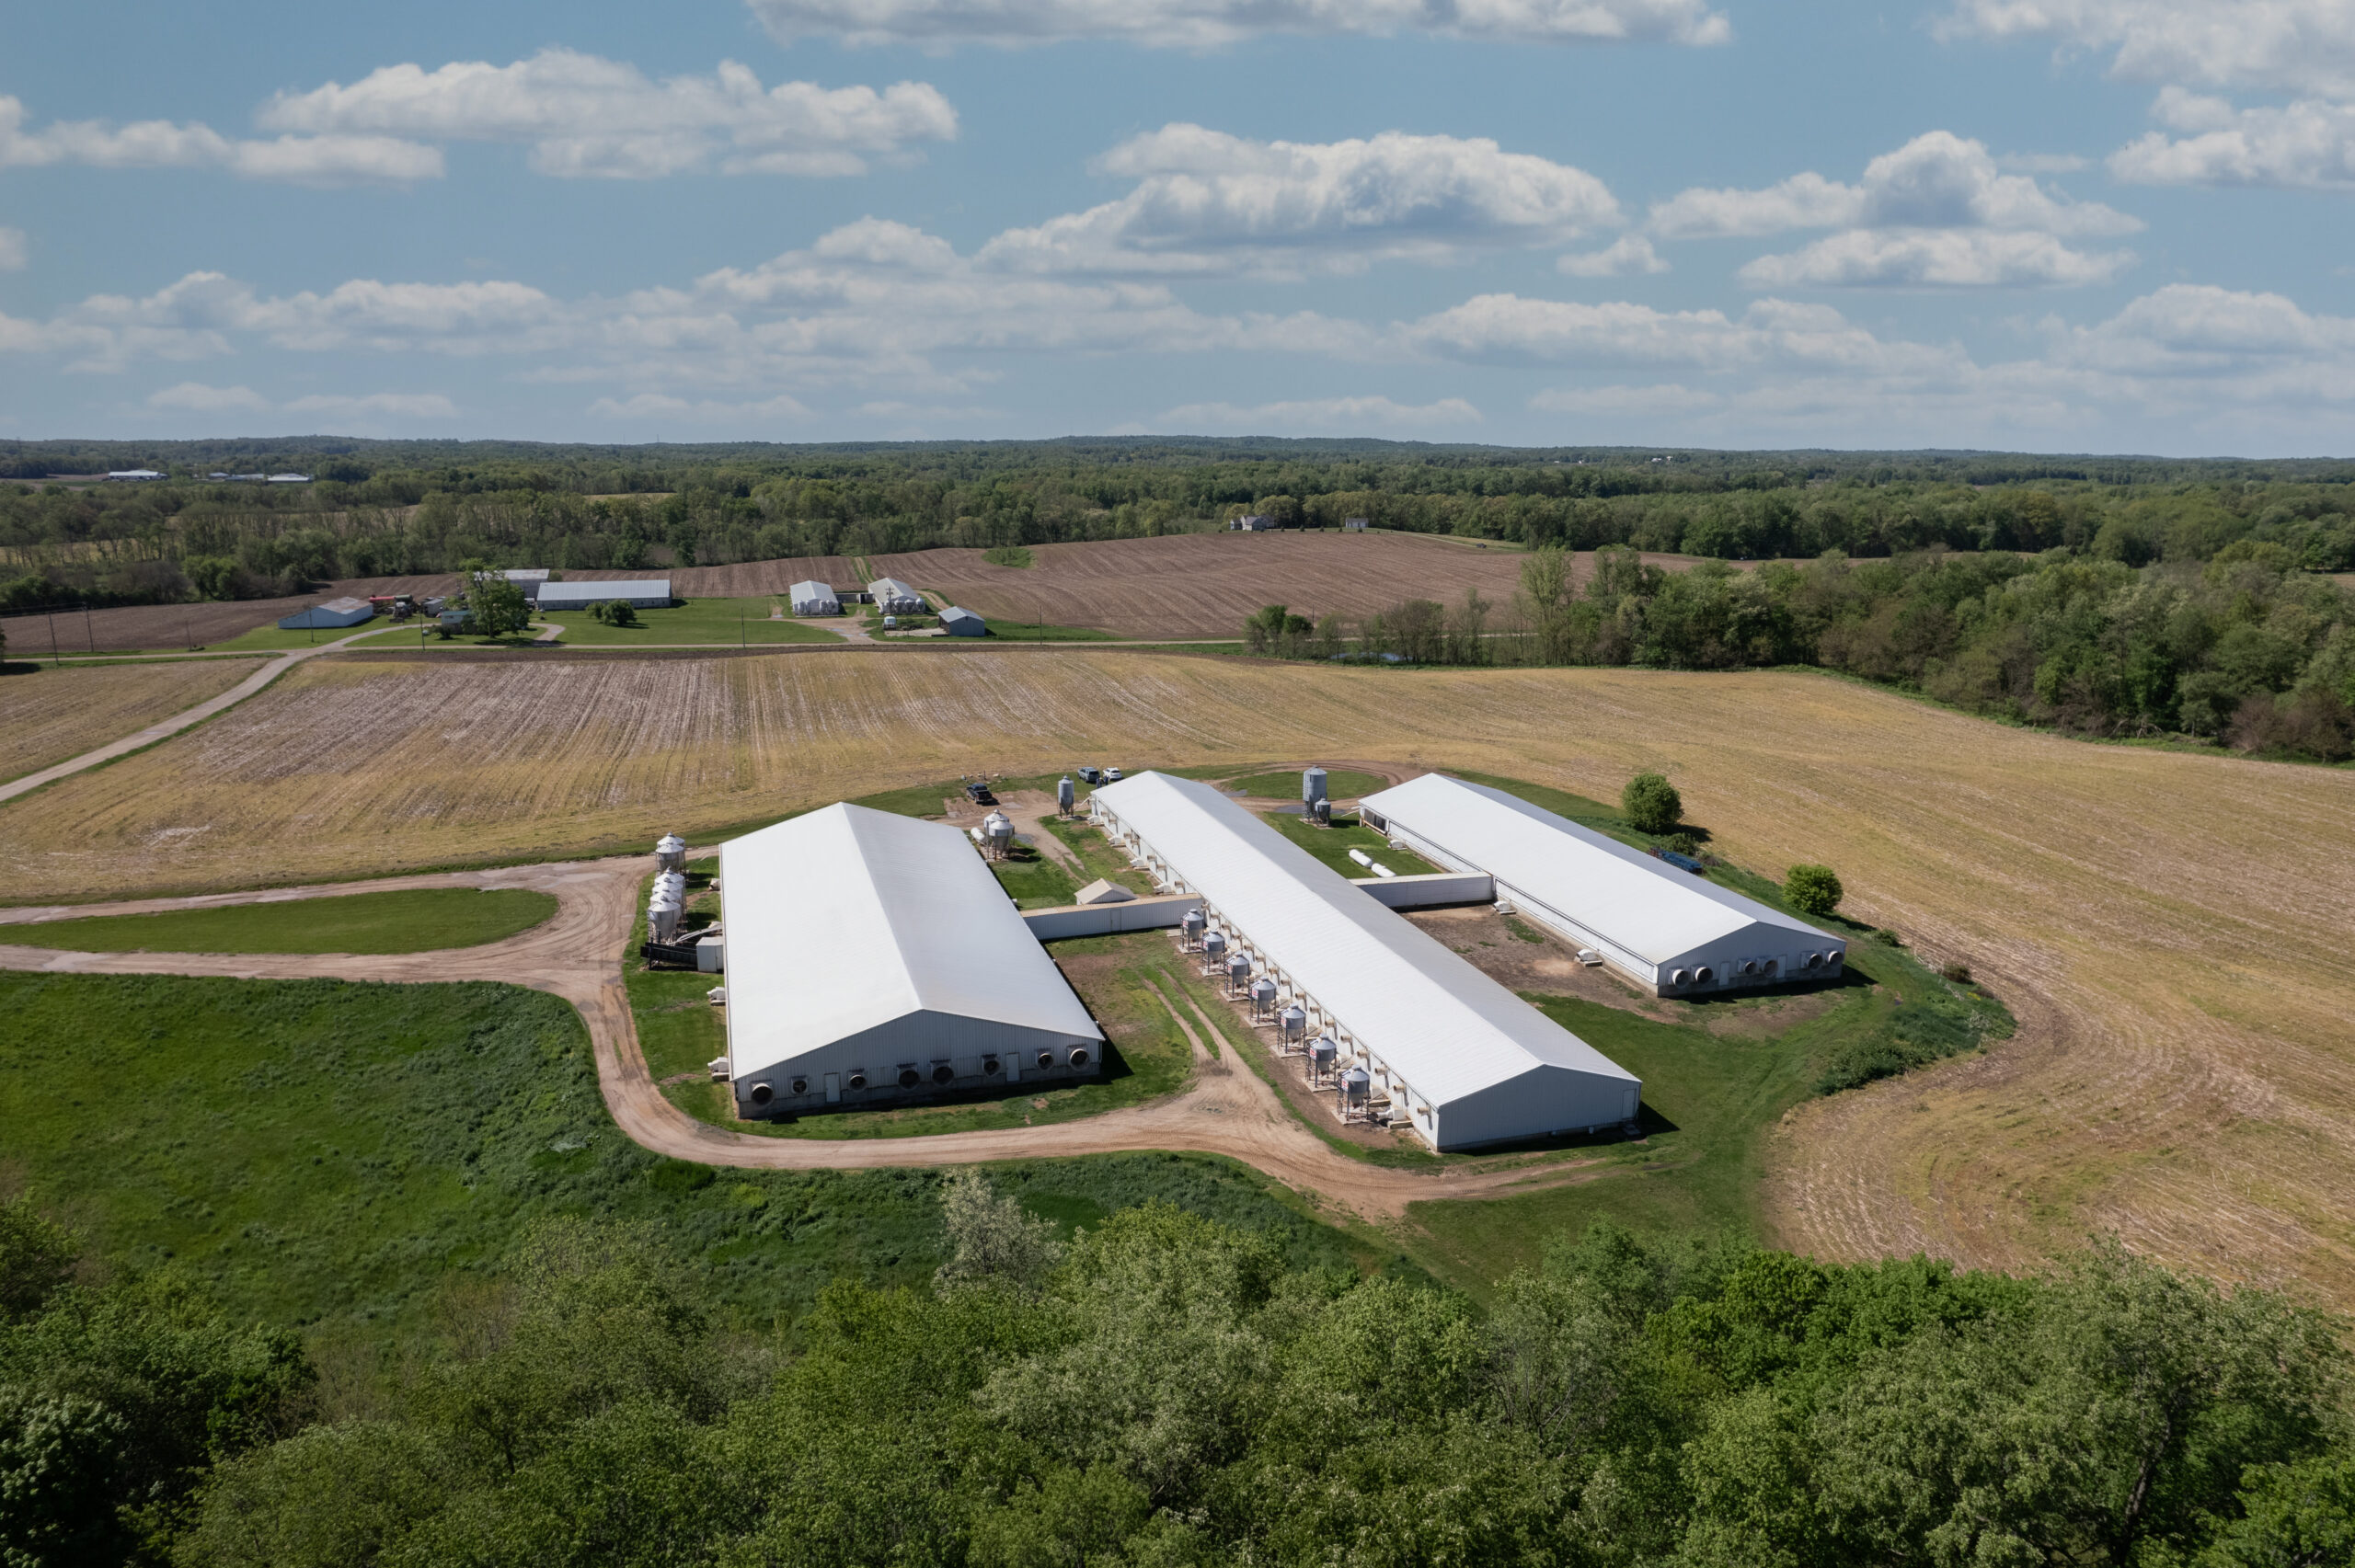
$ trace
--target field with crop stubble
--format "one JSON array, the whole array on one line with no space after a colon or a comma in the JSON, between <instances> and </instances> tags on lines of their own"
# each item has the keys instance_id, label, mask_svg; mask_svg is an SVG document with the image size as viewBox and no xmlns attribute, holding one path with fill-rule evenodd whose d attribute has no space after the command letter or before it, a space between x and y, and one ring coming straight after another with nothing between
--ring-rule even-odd
<instances>
[{"instance_id":1,"label":"field with crop stubble","mask_svg":"<svg viewBox=\"0 0 2355 1568\"><path fill-rule=\"evenodd\" d=\"M23 900L365 875L465 859L553 857L778 816L797 807L985 769L1022 774L1087 759L1133 768L1324 755L1463 767L1538 780L1609 800L1634 770L1664 770L1729 859L1775 875L1799 859L1832 864L1851 888L1848 913L1901 929L1931 961L1964 960L2014 1007L2020 1036L1994 1051L1798 1108L1776 1139L1761 1218L1776 1240L1833 1258L1922 1251L2014 1267L2104 1229L2171 1260L2219 1274L2305 1278L2342 1305L2355 1304L2355 1046L2348 1041L2346 998L2355 992L2355 773L2077 742L1986 724L1847 682L1792 672L1710 675L1610 670L1340 670L1108 651L971 653L952 658L878 654L442 667L318 661L193 734L0 810L0 840ZM321 735L365 736L365 745L322 747Z\"/></svg>"},{"instance_id":2,"label":"field with crop stubble","mask_svg":"<svg viewBox=\"0 0 2355 1568\"><path fill-rule=\"evenodd\" d=\"M86 668L34 669L12 663L0 677L0 781L17 778L129 735L224 692L256 670L259 659L222 659Z\"/></svg>"}]
</instances>

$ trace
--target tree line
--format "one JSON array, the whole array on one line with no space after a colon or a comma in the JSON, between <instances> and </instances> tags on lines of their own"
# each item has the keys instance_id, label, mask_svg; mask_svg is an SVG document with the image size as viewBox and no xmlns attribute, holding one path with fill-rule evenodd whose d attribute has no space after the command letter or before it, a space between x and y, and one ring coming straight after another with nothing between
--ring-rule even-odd
<instances>
[{"instance_id":1,"label":"tree line","mask_svg":"<svg viewBox=\"0 0 2355 1568\"><path fill-rule=\"evenodd\" d=\"M1923 1259L1832 1266L1724 1239L1646 1240L1601 1221L1497 1285L1486 1310L1417 1277L1287 1267L1268 1240L1157 1203L1116 1213L1067 1242L972 1172L942 1186L948 1262L929 1288L879 1290L842 1278L787 1331L729 1324L653 1232L580 1219L550 1225L447 1296L438 1342L373 1398L326 1391L292 1334L235 1324L167 1276L75 1284L67 1238L17 1204L0 1207L9 1285L0 1308L0 1557L16 1568L169 1562L190 1568L371 1568L374 1565L902 1565L1549 1564L1673 1568L2016 1563L2217 1568L2347 1562L2355 1549L2355 1477L2344 1322L2269 1288L2217 1288L2100 1242L2029 1278L1962 1271Z\"/></svg>"},{"instance_id":2,"label":"tree line","mask_svg":"<svg viewBox=\"0 0 2355 1568\"><path fill-rule=\"evenodd\" d=\"M990 549L1213 529L1245 511L1268 514L1284 527L1331 528L1360 516L1380 528L1584 551L1613 544L1736 560L1843 555L1878 558L1920 550L2036 553L2054 548L2127 565L2207 560L2234 543L2278 544L2306 571L2355 571L2355 465L2032 458L1970 453L1741 453L1421 447L1399 443L1138 441L867 447L530 448L505 443L339 442L330 452L216 442L99 451L88 443L0 444L0 464L26 476L0 486L0 608L51 601L144 602L270 595L339 578L446 572L471 556L505 566L627 569L965 546ZM207 464L307 463L309 486L231 485L201 479ZM137 462L167 467L175 476L150 485L62 484L47 475Z\"/></svg>"},{"instance_id":3,"label":"tree line","mask_svg":"<svg viewBox=\"0 0 2355 1568\"><path fill-rule=\"evenodd\" d=\"M1369 617L1310 617L1277 604L1254 614L1243 628L1249 649L1280 657L1416 664L1598 665L1713 670L1809 664L1914 691L1977 714L2104 738L2188 737L2261 752L2338 761L2355 756L2355 592L2304 570L2287 545L2241 538L2203 561L2162 559L2142 565L2058 548L2035 556L1932 550L1857 561L1832 551L1805 565L1774 562L1749 571L1711 560L1682 572L1662 569L1625 546L1600 550L1583 583L1568 553L1543 548L1525 557L1512 604L1494 604L1473 592L1453 605L1417 599Z\"/></svg>"}]
</instances>

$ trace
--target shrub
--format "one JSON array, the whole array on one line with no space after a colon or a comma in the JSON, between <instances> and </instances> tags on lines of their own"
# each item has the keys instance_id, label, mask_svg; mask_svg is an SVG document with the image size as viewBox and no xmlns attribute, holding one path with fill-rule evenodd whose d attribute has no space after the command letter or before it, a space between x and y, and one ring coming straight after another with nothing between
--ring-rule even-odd
<instances>
[{"instance_id":1,"label":"shrub","mask_svg":"<svg viewBox=\"0 0 2355 1568\"><path fill-rule=\"evenodd\" d=\"M1648 773L1634 776L1624 788L1622 797L1623 812L1629 826L1638 832L1664 835L1677 828L1682 817L1681 795L1661 774Z\"/></svg>"},{"instance_id":2,"label":"shrub","mask_svg":"<svg viewBox=\"0 0 2355 1568\"><path fill-rule=\"evenodd\" d=\"M1831 868L1818 864L1799 864L1790 868L1785 886L1786 898L1794 908L1806 914L1820 917L1831 915L1844 898L1844 890L1839 878Z\"/></svg>"},{"instance_id":3,"label":"shrub","mask_svg":"<svg viewBox=\"0 0 2355 1568\"><path fill-rule=\"evenodd\" d=\"M1969 984L1972 979L1971 970L1967 964L1959 962L1948 962L1941 966L1939 972L1942 978L1950 982L1958 984Z\"/></svg>"}]
</instances>

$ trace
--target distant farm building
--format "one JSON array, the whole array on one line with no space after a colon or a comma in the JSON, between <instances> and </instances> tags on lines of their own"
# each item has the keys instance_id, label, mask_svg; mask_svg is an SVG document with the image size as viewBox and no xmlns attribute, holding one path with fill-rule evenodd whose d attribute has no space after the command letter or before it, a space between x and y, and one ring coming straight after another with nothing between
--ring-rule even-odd
<instances>
[{"instance_id":1,"label":"distant farm building","mask_svg":"<svg viewBox=\"0 0 2355 1568\"><path fill-rule=\"evenodd\" d=\"M794 818L721 845L722 925L727 934L727 1057L714 1067L728 1077L740 1115L749 1117L904 1102L1018 1082L1065 1083L1102 1072L1102 1033L980 856L956 829L844 803Z\"/></svg>"},{"instance_id":2,"label":"distant farm building","mask_svg":"<svg viewBox=\"0 0 2355 1568\"><path fill-rule=\"evenodd\" d=\"M1344 530L1350 532L1362 532L1368 529L1371 521L1361 516L1344 519Z\"/></svg>"},{"instance_id":3,"label":"distant farm building","mask_svg":"<svg viewBox=\"0 0 2355 1568\"><path fill-rule=\"evenodd\" d=\"M1272 982L1269 1006L1299 1011L1317 1059L1332 1059L1343 1114L1409 1127L1435 1149L1452 1150L1622 1124L1637 1116L1641 1082L1430 936L1379 903L1211 784L1149 772L1094 791L1090 811L1114 840L1169 891L1200 896L1206 949L1215 936L1229 976Z\"/></svg>"},{"instance_id":4,"label":"distant farm building","mask_svg":"<svg viewBox=\"0 0 2355 1568\"><path fill-rule=\"evenodd\" d=\"M941 626L946 635L956 636L982 636L987 635L987 626L983 617L971 611L952 606L942 611L939 617Z\"/></svg>"},{"instance_id":5,"label":"distant farm building","mask_svg":"<svg viewBox=\"0 0 2355 1568\"><path fill-rule=\"evenodd\" d=\"M578 611L595 603L623 601L636 608L669 608L673 602L672 579L625 579L606 581L543 581L534 597L527 586L526 590L542 612Z\"/></svg>"},{"instance_id":6,"label":"distant farm building","mask_svg":"<svg viewBox=\"0 0 2355 1568\"><path fill-rule=\"evenodd\" d=\"M324 602L280 619L277 624L279 629L326 629L348 627L362 624L373 618L375 608L365 599L344 597Z\"/></svg>"},{"instance_id":7,"label":"distant farm building","mask_svg":"<svg viewBox=\"0 0 2355 1568\"><path fill-rule=\"evenodd\" d=\"M1276 526L1272 516L1258 514L1236 517L1229 524L1230 531L1258 532L1273 530Z\"/></svg>"},{"instance_id":8,"label":"distant farm building","mask_svg":"<svg viewBox=\"0 0 2355 1568\"><path fill-rule=\"evenodd\" d=\"M842 611L840 599L832 586L813 579L795 583L789 590L789 600L794 614L800 616L828 616L840 614Z\"/></svg>"},{"instance_id":9,"label":"distant farm building","mask_svg":"<svg viewBox=\"0 0 2355 1568\"><path fill-rule=\"evenodd\" d=\"M534 568L508 568L500 574L505 580L521 588L528 601L536 605L542 589L550 579L550 569L543 567Z\"/></svg>"},{"instance_id":10,"label":"distant farm building","mask_svg":"<svg viewBox=\"0 0 2355 1568\"><path fill-rule=\"evenodd\" d=\"M1360 805L1365 822L1439 866L1490 874L1499 898L1659 995L1689 995L1835 978L1844 963L1844 940L1499 790L1432 773L1363 798Z\"/></svg>"},{"instance_id":11,"label":"distant farm building","mask_svg":"<svg viewBox=\"0 0 2355 1568\"><path fill-rule=\"evenodd\" d=\"M283 472L267 475L267 482L272 484L304 484L313 482L311 475L291 472Z\"/></svg>"},{"instance_id":12,"label":"distant farm building","mask_svg":"<svg viewBox=\"0 0 2355 1568\"><path fill-rule=\"evenodd\" d=\"M904 582L887 577L869 583L867 590L870 600L881 612L889 614L920 613L926 609L926 602L921 594Z\"/></svg>"},{"instance_id":13,"label":"distant farm building","mask_svg":"<svg viewBox=\"0 0 2355 1568\"><path fill-rule=\"evenodd\" d=\"M106 476L107 480L121 482L147 482L159 481L168 477L164 472L148 469L132 469L109 472Z\"/></svg>"}]
</instances>

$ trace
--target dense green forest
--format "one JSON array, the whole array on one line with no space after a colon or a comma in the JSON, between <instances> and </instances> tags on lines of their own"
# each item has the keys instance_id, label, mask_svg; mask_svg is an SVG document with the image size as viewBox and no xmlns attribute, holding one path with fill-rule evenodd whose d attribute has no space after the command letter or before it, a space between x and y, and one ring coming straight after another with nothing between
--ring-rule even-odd
<instances>
[{"instance_id":1,"label":"dense green forest","mask_svg":"<svg viewBox=\"0 0 2355 1568\"><path fill-rule=\"evenodd\" d=\"M1488 1311L1425 1282L1293 1265L1265 1238L1157 1203L1117 1212L1068 1241L971 1173L942 1187L948 1261L930 1285L885 1290L839 1278L798 1320L751 1332L721 1314L653 1231L604 1221L551 1221L442 1303L437 1339L373 1405L324 1389L295 1335L233 1320L168 1273L71 1284L71 1238L19 1204L0 1206L0 1555L13 1568L130 1562L209 1568L661 1564L1079 1564L1724 1565L2096 1564L2155 1568L2346 1563L2355 1552L2355 1475L2344 1323L2266 1288L2215 1289L2102 1243L2031 1279L1957 1271L1921 1260L1834 1267L1727 1241L1646 1241L1602 1222L1500 1284Z\"/></svg>"},{"instance_id":2,"label":"dense green forest","mask_svg":"<svg viewBox=\"0 0 2355 1568\"><path fill-rule=\"evenodd\" d=\"M1309 619L1269 605L1243 627L1247 648L1287 657L1434 664L1631 665L1694 670L1810 664L1916 691L1978 714L2103 737L2195 737L2250 751L2337 761L2355 756L2355 593L2303 569L2289 544L2243 536L2201 559L2173 555L2140 566L2101 553L2056 548L2036 555L1936 549L1856 561L1835 550L1802 567L1775 561L1749 571L1712 561L1687 571L1663 571L1627 548L1603 548L1581 587L1564 552L1543 548L1523 558L1521 589L1511 605L1412 601L1365 619Z\"/></svg>"},{"instance_id":3,"label":"dense green forest","mask_svg":"<svg viewBox=\"0 0 2355 1568\"><path fill-rule=\"evenodd\" d=\"M1286 526L1329 527L1359 515L1381 527L1586 550L1611 544L1727 558L1894 555L1922 550L2073 553L2127 565L2207 560L2236 541L2279 544L2303 570L2355 570L2355 464L2037 457L1993 453L1733 452L1451 447L1372 441L1107 441L856 446L540 447L492 442L0 443L0 571L8 605L264 596L337 578L449 571L465 560L594 570L1129 537L1214 527L1239 511L1266 511ZM285 466L314 475L309 485L216 483L203 475ZM147 484L79 483L89 474L148 464L173 476Z\"/></svg>"}]
</instances>

